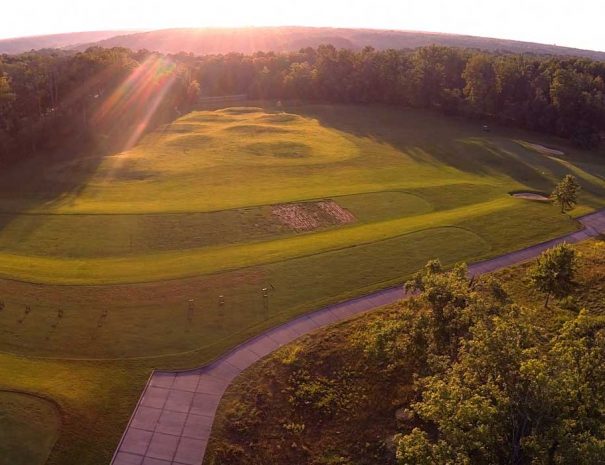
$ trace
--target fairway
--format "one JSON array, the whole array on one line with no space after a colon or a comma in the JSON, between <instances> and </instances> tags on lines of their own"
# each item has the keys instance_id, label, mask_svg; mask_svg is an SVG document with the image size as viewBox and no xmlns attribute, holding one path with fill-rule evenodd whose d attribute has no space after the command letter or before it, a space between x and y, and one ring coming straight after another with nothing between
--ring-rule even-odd
<instances>
[{"instance_id":1,"label":"fairway","mask_svg":"<svg viewBox=\"0 0 605 465\"><path fill-rule=\"evenodd\" d=\"M0 388L38 389L55 397L68 388L48 382L55 370L67 374L73 389L60 403L67 413L69 436L59 438L59 450L49 463L63 463L70 454L69 437L79 437L73 447L88 451L99 420L102 432L94 446L107 461L150 368L180 368L203 363L258 332L324 305L400 283L433 257L447 265L492 257L577 230L578 223L549 203L513 198L512 192L549 192L565 173L574 173L582 187L579 206L572 213L575 217L605 206L605 163L601 154L576 150L559 139L496 126L486 134L476 122L385 106L303 105L282 108L252 106L193 112L147 135L135 148L112 154L30 161L0 175L0 360L26 374L17 379L0 378ZM94 385L98 400L83 394ZM80 463L97 463L92 452ZM44 170L34 169L36 163L46 163ZM78 430L86 422L88 436ZM109 373L116 373L104 391Z\"/></svg>"}]
</instances>

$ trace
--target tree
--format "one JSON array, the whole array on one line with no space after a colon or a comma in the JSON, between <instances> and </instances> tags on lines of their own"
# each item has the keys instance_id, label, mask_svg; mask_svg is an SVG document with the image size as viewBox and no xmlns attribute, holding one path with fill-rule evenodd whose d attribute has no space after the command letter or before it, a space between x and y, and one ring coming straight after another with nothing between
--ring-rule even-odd
<instances>
[{"instance_id":1,"label":"tree","mask_svg":"<svg viewBox=\"0 0 605 465\"><path fill-rule=\"evenodd\" d=\"M12 90L10 82L7 75L0 74L0 128L4 129L8 129L8 121L3 121L9 113L9 110L15 99L15 95Z\"/></svg>"},{"instance_id":2,"label":"tree","mask_svg":"<svg viewBox=\"0 0 605 465\"><path fill-rule=\"evenodd\" d=\"M478 114L482 114L489 115L494 113L496 102L496 76L493 64L493 58L486 54L474 54L468 61L462 76L466 82L464 91L472 111Z\"/></svg>"},{"instance_id":3,"label":"tree","mask_svg":"<svg viewBox=\"0 0 605 465\"><path fill-rule=\"evenodd\" d=\"M546 293L545 307L548 308L549 299L553 295L556 297L561 298L568 294L572 288L577 265L576 254L574 250L570 245L563 243L542 253L530 271L530 278L534 287L540 291Z\"/></svg>"},{"instance_id":4,"label":"tree","mask_svg":"<svg viewBox=\"0 0 605 465\"><path fill-rule=\"evenodd\" d=\"M422 398L411 406L414 415L431 435L418 427L397 437L397 457L399 465L450 465L454 464L479 465L527 465L532 464L555 465L591 465L603 462L605 455L605 325L601 319L591 317L584 312L565 324L555 336L549 339L540 327L519 317L517 307L501 307L501 315L477 323L471 330L472 336L464 341L457 359L445 372L423 378L419 382Z\"/></svg>"},{"instance_id":5,"label":"tree","mask_svg":"<svg viewBox=\"0 0 605 465\"><path fill-rule=\"evenodd\" d=\"M190 106L195 105L199 101L200 93L200 85L197 80L193 79L189 83L187 87L187 101Z\"/></svg>"},{"instance_id":6,"label":"tree","mask_svg":"<svg viewBox=\"0 0 605 465\"><path fill-rule=\"evenodd\" d=\"M457 265L451 270L445 272L439 260L430 260L421 271L415 274L411 280L405 283L405 291L416 294L410 301L420 308L425 309L429 320L426 329L427 335L430 339L430 350L433 355L455 358L460 340L468 335L469 328L478 320L494 313L509 299L497 278L493 277L469 278L467 265L463 263Z\"/></svg>"},{"instance_id":7,"label":"tree","mask_svg":"<svg viewBox=\"0 0 605 465\"><path fill-rule=\"evenodd\" d=\"M577 203L577 198L580 187L573 175L566 175L555 187L550 197L561 207L561 213L564 213L573 209Z\"/></svg>"}]
</instances>

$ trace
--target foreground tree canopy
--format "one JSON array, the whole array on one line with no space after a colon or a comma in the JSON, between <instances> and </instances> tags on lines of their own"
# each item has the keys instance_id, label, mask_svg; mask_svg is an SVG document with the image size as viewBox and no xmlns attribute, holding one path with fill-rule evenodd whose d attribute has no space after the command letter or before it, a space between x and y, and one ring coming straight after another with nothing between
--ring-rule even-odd
<instances>
[{"instance_id":1,"label":"foreground tree canopy","mask_svg":"<svg viewBox=\"0 0 605 465\"><path fill-rule=\"evenodd\" d=\"M592 147L599 143L599 134L605 127L605 63L588 59L481 53L477 51L434 46L410 50L376 51L370 47L358 52L322 46L288 54L264 53L196 57L185 54L163 56L145 51L134 52L123 48L92 48L80 53L52 50L0 56L0 153L2 160L26 156L39 151L79 149L92 143L94 147L111 148L113 143L120 143L125 126L139 124L144 115L156 115L145 122L149 127L186 111L202 96L246 95L250 98L293 99L349 103L383 103L435 109L447 113L494 119L504 123L566 137L581 147ZM116 92L133 97L116 114L103 114L103 106Z\"/></svg>"},{"instance_id":2,"label":"foreground tree canopy","mask_svg":"<svg viewBox=\"0 0 605 465\"><path fill-rule=\"evenodd\" d=\"M436 317L426 333L456 335L436 345L427 345L428 374L418 380L419 401L412 403L408 416L414 419L409 431L397 437L397 458L400 465L499 464L601 464L605 456L605 322L582 311L552 334L527 317L527 312L509 301L495 280L474 282L466 279L460 268L446 274L432 263L415 279L412 287L421 292L417 300ZM545 253L538 263L560 257L567 263L573 261L573 250L565 244Z\"/></svg>"}]
</instances>

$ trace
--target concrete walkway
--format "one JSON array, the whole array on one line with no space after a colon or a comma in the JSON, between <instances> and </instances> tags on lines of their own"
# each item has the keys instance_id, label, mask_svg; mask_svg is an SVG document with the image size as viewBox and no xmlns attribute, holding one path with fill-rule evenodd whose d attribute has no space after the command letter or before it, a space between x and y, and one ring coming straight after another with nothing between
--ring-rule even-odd
<instances>
[{"instance_id":1,"label":"concrete walkway","mask_svg":"<svg viewBox=\"0 0 605 465\"><path fill-rule=\"evenodd\" d=\"M283 325L268 331L238 346L209 365L195 370L180 372L155 371L150 378L139 401L111 462L112 465L202 465L216 410L223 394L234 378L255 362L282 346L314 330L399 300L404 296L402 288L392 288L324 308L320 310L297 318ZM468 271L474 275L490 272L534 258L547 249L561 242L575 243L605 233L605 210L580 218L584 229L566 236L499 257L471 265Z\"/></svg>"}]
</instances>

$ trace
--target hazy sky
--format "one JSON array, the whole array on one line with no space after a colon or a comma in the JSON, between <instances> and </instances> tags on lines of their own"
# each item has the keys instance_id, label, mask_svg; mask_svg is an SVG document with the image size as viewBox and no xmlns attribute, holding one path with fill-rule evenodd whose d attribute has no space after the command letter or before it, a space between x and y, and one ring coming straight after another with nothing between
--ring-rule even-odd
<instances>
[{"instance_id":1,"label":"hazy sky","mask_svg":"<svg viewBox=\"0 0 605 465\"><path fill-rule=\"evenodd\" d=\"M446 32L531 41L605 51L605 0L350 0L93 0L2 0L0 7L0 38L65 32L116 29L151 29L177 27L301 25L311 26L360 27Z\"/></svg>"}]
</instances>

